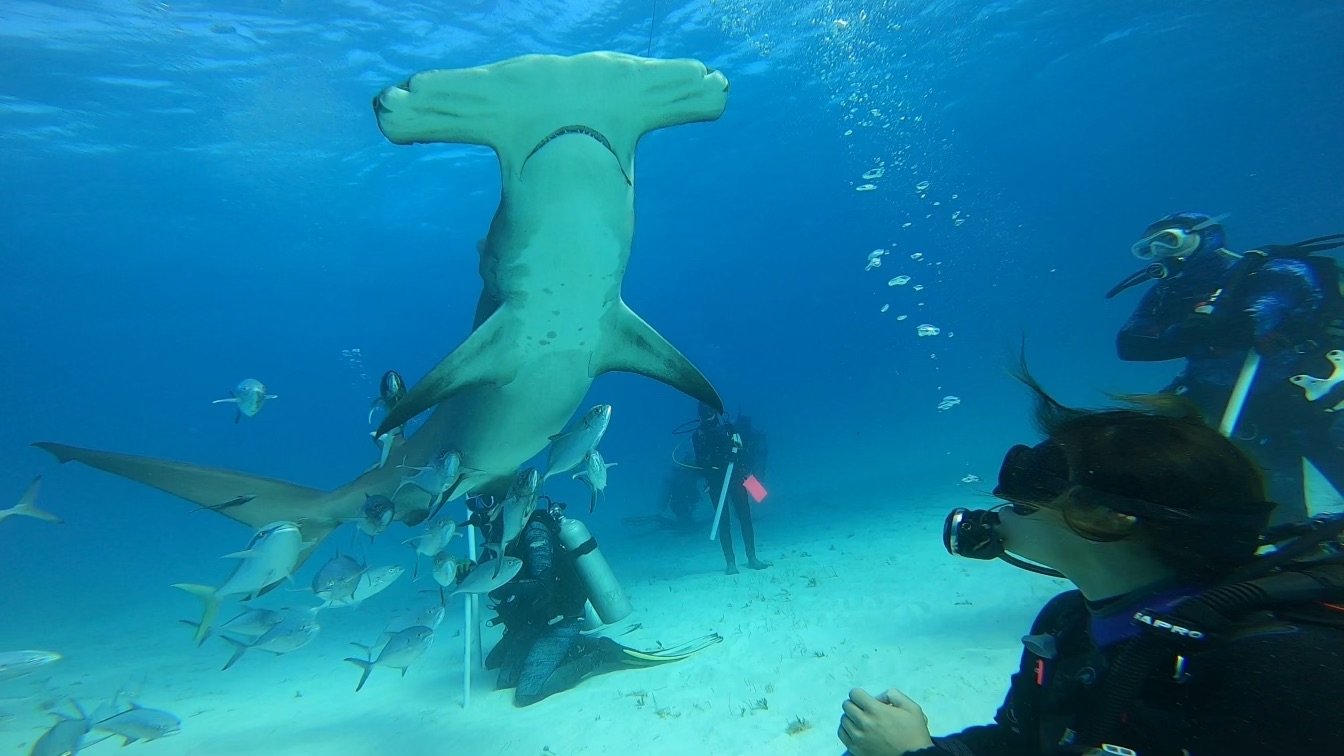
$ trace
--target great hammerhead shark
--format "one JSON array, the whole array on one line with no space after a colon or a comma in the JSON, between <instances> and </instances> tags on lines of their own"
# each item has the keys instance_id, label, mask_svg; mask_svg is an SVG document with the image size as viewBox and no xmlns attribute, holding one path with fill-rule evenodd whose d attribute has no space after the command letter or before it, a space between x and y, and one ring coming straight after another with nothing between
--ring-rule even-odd
<instances>
[{"instance_id":1,"label":"great hammerhead shark","mask_svg":"<svg viewBox=\"0 0 1344 756\"><path fill-rule=\"evenodd\" d=\"M703 374L623 302L621 288L633 238L635 149L641 135L662 127L718 119L727 104L727 78L695 60L653 60L606 51L570 56L528 55L477 68L428 70L378 94L372 103L382 133L394 144L449 142L490 146L500 159L502 198L479 252L483 286L470 335L394 405L377 432L381 437L426 410L434 409L424 424L407 438L392 434L392 454L407 466L422 466L448 450L459 452L463 472L450 493L503 493L519 466L541 451L574 415L596 376L616 370L653 377L721 411L722 400ZM413 485L397 490L403 471L393 464L371 469L344 486L328 492L267 478L189 464L38 442L62 462L77 461L163 490L257 528L282 519L299 523L309 550L345 519L356 517L367 493L394 496L397 518L413 525L424 519L434 500Z\"/></svg>"}]
</instances>

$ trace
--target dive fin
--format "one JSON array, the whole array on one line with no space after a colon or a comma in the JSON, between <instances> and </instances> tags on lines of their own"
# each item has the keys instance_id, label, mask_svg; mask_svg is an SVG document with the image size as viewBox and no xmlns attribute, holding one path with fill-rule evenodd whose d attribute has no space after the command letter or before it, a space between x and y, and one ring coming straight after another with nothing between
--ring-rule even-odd
<instances>
[{"instance_id":1,"label":"dive fin","mask_svg":"<svg viewBox=\"0 0 1344 756\"><path fill-rule=\"evenodd\" d=\"M636 314L622 301L618 301L604 317L601 348L594 354L589 373L594 377L613 371L630 372L657 380L694 398L722 413L725 409L721 398L705 376L683 355L660 334Z\"/></svg>"},{"instance_id":2,"label":"dive fin","mask_svg":"<svg viewBox=\"0 0 1344 756\"><path fill-rule=\"evenodd\" d=\"M483 384L506 384L513 381L515 366L501 365L498 359L490 359L500 343L515 337L508 325L513 321L506 308L501 308L475 330L390 409L375 432L377 436L381 436L464 389Z\"/></svg>"},{"instance_id":3,"label":"dive fin","mask_svg":"<svg viewBox=\"0 0 1344 756\"><path fill-rule=\"evenodd\" d=\"M644 651L622 646L621 651L623 657L621 661L625 666L648 667L682 660L704 649L723 641L723 637L715 633L670 648L653 651Z\"/></svg>"}]
</instances>

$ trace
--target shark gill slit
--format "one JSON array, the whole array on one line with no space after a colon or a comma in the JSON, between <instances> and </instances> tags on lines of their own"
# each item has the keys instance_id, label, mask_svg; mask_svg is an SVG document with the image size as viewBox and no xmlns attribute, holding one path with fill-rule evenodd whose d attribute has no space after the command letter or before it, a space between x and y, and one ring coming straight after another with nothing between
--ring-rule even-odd
<instances>
[{"instance_id":1,"label":"shark gill slit","mask_svg":"<svg viewBox=\"0 0 1344 756\"><path fill-rule=\"evenodd\" d=\"M573 124L558 128L539 141L536 145L528 154L519 170L520 178L528 160L550 142L558 137L569 134L577 134L587 136L595 140L610 152L617 161L618 168L628 186L633 186L632 181L624 169L619 157L615 152L609 140L600 132L590 127L580 124Z\"/></svg>"}]
</instances>

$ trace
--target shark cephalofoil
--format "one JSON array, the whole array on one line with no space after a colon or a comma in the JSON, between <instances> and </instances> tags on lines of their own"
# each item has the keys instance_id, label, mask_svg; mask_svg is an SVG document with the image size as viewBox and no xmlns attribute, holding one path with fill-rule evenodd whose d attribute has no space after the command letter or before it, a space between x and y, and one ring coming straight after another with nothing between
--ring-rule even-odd
<instances>
[{"instance_id":1,"label":"shark cephalofoil","mask_svg":"<svg viewBox=\"0 0 1344 756\"><path fill-rule=\"evenodd\" d=\"M391 436L402 465L423 466L446 451L460 454L462 471L451 496L475 492L503 495L518 468L564 429L597 376L610 371L632 372L659 380L721 411L723 401L702 373L623 302L621 286L634 233L634 148L642 135L658 128L718 119L727 104L728 81L696 60L657 60L597 51L570 57L529 55L475 68L425 71L378 94L372 104L382 133L395 144L446 142L489 146L498 154L502 180L501 202L479 251L483 286L470 335L390 409L377 432L380 437L424 411L433 413L410 437ZM210 508L248 496L246 503L215 510L255 528L282 519L300 524L305 541L315 545L343 521L357 516L367 494L394 497L397 518L413 525L423 520L435 499L412 485L397 490L402 473L395 465L372 468L346 485L328 492L271 479L191 464L38 442L62 462L75 461L135 480ZM385 230L394 245L398 228Z\"/></svg>"}]
</instances>

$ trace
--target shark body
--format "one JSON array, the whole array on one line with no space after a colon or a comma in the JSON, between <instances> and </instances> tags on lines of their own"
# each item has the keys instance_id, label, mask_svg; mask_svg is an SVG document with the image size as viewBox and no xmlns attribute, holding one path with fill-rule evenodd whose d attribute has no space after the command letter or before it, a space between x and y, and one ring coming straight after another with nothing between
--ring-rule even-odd
<instances>
[{"instance_id":1,"label":"shark body","mask_svg":"<svg viewBox=\"0 0 1344 756\"><path fill-rule=\"evenodd\" d=\"M599 51L570 57L531 55L477 68L424 71L373 99L380 130L393 143L455 142L491 146L500 158L502 199L479 252L482 289L470 335L390 409L376 433L381 437L428 409L433 412L410 437L392 436L391 456L406 466L425 466L449 449L460 453L462 473L448 498L471 492L504 494L519 467L564 429L598 375L616 370L651 376L721 411L723 402L703 374L624 303L621 294L634 228L634 151L640 136L657 128L718 118L726 105L727 79L695 60L656 60ZM413 525L424 520L435 498L413 486L399 487L403 473L394 465L373 468L335 491L323 491L278 480L179 462L38 442L62 462L77 461L163 490L209 508L250 496L244 503L215 510L254 528L283 519L300 525L305 542L315 545L345 519L357 517L367 494L392 497L397 518Z\"/></svg>"}]
</instances>

